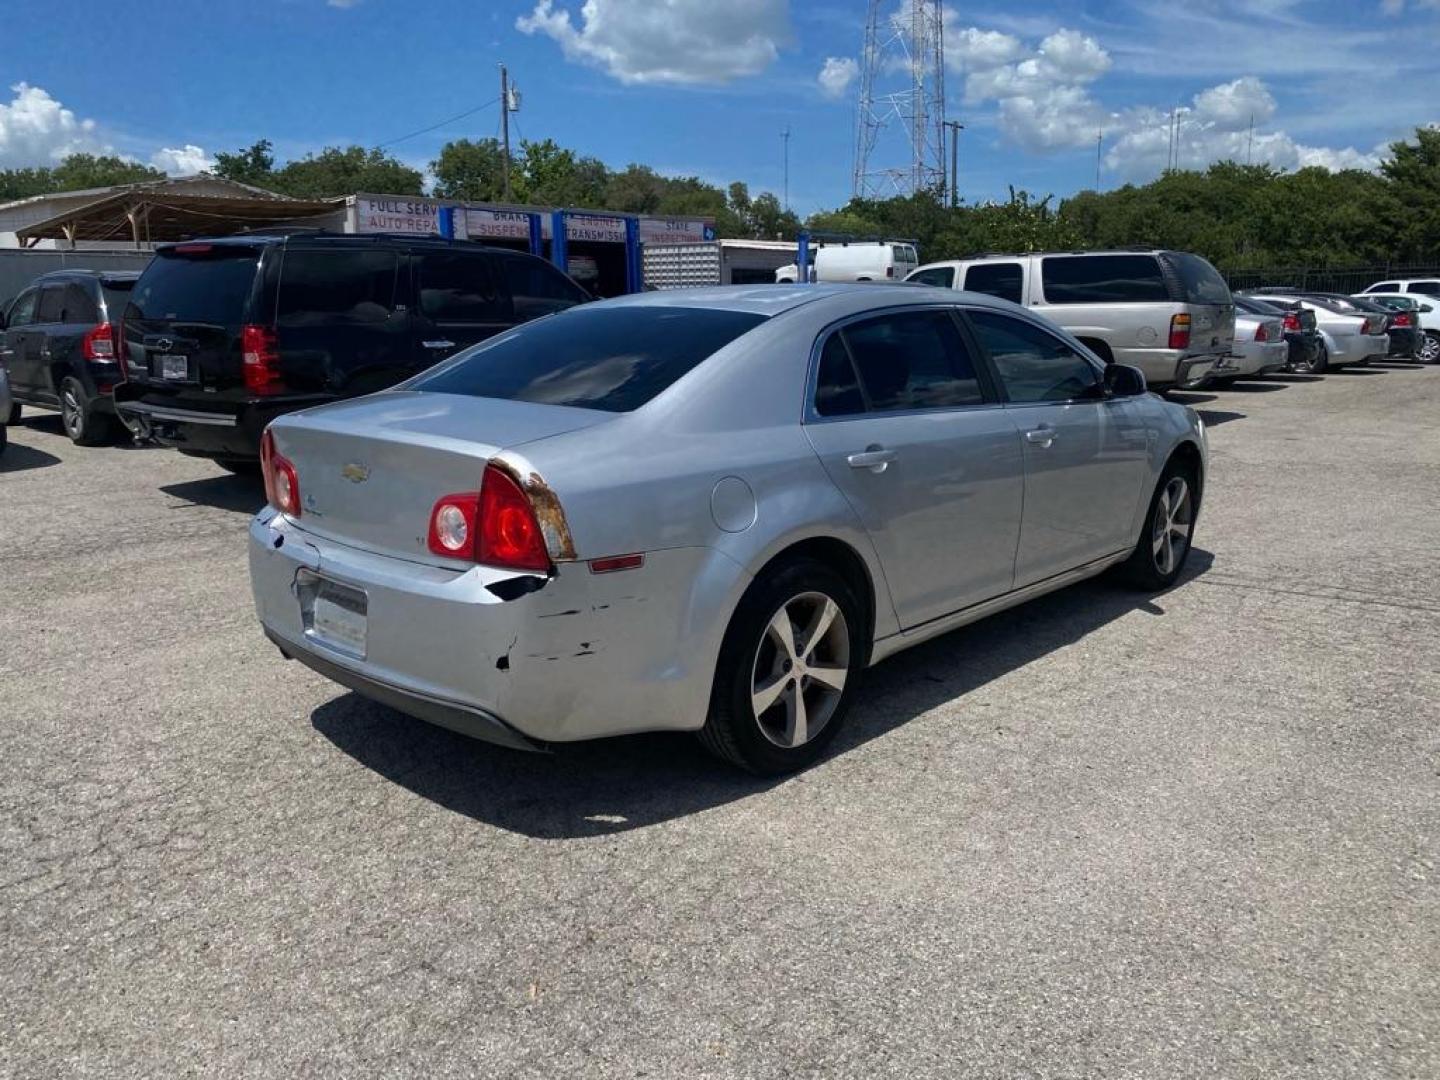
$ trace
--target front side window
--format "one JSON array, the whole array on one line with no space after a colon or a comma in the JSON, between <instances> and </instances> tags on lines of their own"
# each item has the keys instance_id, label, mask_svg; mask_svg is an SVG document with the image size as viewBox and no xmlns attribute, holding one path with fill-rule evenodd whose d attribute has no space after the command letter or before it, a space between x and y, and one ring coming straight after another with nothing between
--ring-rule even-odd
<instances>
[{"instance_id":1,"label":"front side window","mask_svg":"<svg viewBox=\"0 0 1440 1080\"><path fill-rule=\"evenodd\" d=\"M639 408L719 350L765 321L766 316L747 312L652 305L621 306L583 305L549 318L524 324L459 355L407 384L405 389L622 412Z\"/></svg>"},{"instance_id":2,"label":"front side window","mask_svg":"<svg viewBox=\"0 0 1440 1080\"><path fill-rule=\"evenodd\" d=\"M470 254L434 253L423 255L419 261L419 287L421 312L437 322L470 323L509 322L509 314L491 276L490 261L487 257Z\"/></svg>"},{"instance_id":3,"label":"front side window","mask_svg":"<svg viewBox=\"0 0 1440 1080\"><path fill-rule=\"evenodd\" d=\"M1101 379L1093 364L1065 342L1031 323L992 311L970 310L968 314L978 337L990 355L1005 391L1012 403L1056 402L1097 396Z\"/></svg>"},{"instance_id":4,"label":"front side window","mask_svg":"<svg viewBox=\"0 0 1440 1080\"><path fill-rule=\"evenodd\" d=\"M581 288L553 267L538 258L507 256L503 260L503 270L512 298L516 320L523 321L554 313L583 302L588 298Z\"/></svg>"},{"instance_id":5,"label":"front side window","mask_svg":"<svg viewBox=\"0 0 1440 1080\"><path fill-rule=\"evenodd\" d=\"M1075 304L1165 302L1170 300L1170 293L1157 258L1152 255L1116 255L1054 256L1042 258L1042 282L1045 299L1052 304Z\"/></svg>"},{"instance_id":6,"label":"front side window","mask_svg":"<svg viewBox=\"0 0 1440 1080\"><path fill-rule=\"evenodd\" d=\"M1020 263L995 263L971 266L967 270L964 289L993 296L1018 304L1022 302L1023 282L1023 269Z\"/></svg>"},{"instance_id":7,"label":"front side window","mask_svg":"<svg viewBox=\"0 0 1440 1080\"><path fill-rule=\"evenodd\" d=\"M14 327L28 325L34 322L36 303L39 294L37 289L30 289L20 294L12 305L7 317L7 326Z\"/></svg>"},{"instance_id":8,"label":"front side window","mask_svg":"<svg viewBox=\"0 0 1440 1080\"><path fill-rule=\"evenodd\" d=\"M953 286L955 274L955 269L951 267L932 267L914 272L905 280L918 284L948 288Z\"/></svg>"},{"instance_id":9,"label":"front side window","mask_svg":"<svg viewBox=\"0 0 1440 1080\"><path fill-rule=\"evenodd\" d=\"M871 411L900 411L933 408L949 408L982 404L984 397L974 364L949 310L900 312L850 324L841 331L850 352L864 396Z\"/></svg>"},{"instance_id":10,"label":"front side window","mask_svg":"<svg viewBox=\"0 0 1440 1080\"><path fill-rule=\"evenodd\" d=\"M1370 292L1398 292L1403 291L1397 282L1387 282L1372 286L1365 291Z\"/></svg>"},{"instance_id":11,"label":"front side window","mask_svg":"<svg viewBox=\"0 0 1440 1080\"><path fill-rule=\"evenodd\" d=\"M282 326L304 326L341 323L358 324L385 322L393 313L398 257L393 251L322 251L288 250L283 258L276 322Z\"/></svg>"}]
</instances>

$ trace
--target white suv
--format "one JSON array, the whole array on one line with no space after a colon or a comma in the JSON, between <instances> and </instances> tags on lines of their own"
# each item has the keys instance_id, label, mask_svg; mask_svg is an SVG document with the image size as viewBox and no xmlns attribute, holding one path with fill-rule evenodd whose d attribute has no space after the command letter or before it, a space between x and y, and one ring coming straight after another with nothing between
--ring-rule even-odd
<instances>
[{"instance_id":1,"label":"white suv","mask_svg":"<svg viewBox=\"0 0 1440 1080\"><path fill-rule=\"evenodd\" d=\"M1393 279L1373 284L1363 290L1362 294L1378 293L1401 294L1421 294L1440 301L1440 280L1431 279Z\"/></svg>"},{"instance_id":2,"label":"white suv","mask_svg":"<svg viewBox=\"0 0 1440 1080\"><path fill-rule=\"evenodd\" d=\"M922 265L906 279L910 282L990 294L1027 307L1069 331L1104 361L1139 367L1151 386L1197 386L1213 372L1223 374L1225 358L1233 352L1235 312L1231 293L1222 276L1203 258L1183 251L1129 251L1002 254Z\"/></svg>"}]
</instances>

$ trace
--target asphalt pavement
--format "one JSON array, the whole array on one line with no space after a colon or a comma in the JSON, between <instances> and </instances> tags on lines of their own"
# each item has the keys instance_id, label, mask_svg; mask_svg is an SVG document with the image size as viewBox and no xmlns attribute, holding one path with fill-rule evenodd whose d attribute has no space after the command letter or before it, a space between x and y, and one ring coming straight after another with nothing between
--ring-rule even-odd
<instances>
[{"instance_id":1,"label":"asphalt pavement","mask_svg":"<svg viewBox=\"0 0 1440 1080\"><path fill-rule=\"evenodd\" d=\"M689 736L639 736L530 756L479 744L372 705L277 655L255 623L245 568L245 523L263 499L257 483L160 449L72 447L55 417L29 412L0 462L0 1076L1007 1077L1434 1077L1440 1074L1440 572L1440 368L1389 365L1351 374L1274 378L1212 393L1181 394L1211 425L1212 469L1191 565L1181 585L1152 598L1089 582L912 650L874 670L830 758L798 778L758 782L709 759Z\"/></svg>"}]
</instances>

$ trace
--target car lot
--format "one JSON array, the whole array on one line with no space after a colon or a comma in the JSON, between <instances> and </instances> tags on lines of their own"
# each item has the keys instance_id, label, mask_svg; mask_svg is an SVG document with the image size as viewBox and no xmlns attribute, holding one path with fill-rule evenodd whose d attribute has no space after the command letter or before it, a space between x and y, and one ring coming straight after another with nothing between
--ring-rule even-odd
<instances>
[{"instance_id":1,"label":"car lot","mask_svg":"<svg viewBox=\"0 0 1440 1080\"><path fill-rule=\"evenodd\" d=\"M1192 563L1182 586L1154 599L1089 582L912 650L876 669L829 758L795 779L762 782L720 769L686 736L648 736L563 748L552 757L514 755L386 712L279 658L256 627L245 570L245 522L262 500L258 485L160 449L74 448L55 417L27 417L1 461L0 843L0 964L9 976L0 1014L0 1072L17 1075L469 1073L531 1075L1421 1076L1440 1068L1440 906L1436 902L1440 577L1433 571L1435 496L1440 486L1440 370L1388 364L1324 377L1281 376L1229 390L1183 395L1211 424L1212 469Z\"/></svg>"}]
</instances>

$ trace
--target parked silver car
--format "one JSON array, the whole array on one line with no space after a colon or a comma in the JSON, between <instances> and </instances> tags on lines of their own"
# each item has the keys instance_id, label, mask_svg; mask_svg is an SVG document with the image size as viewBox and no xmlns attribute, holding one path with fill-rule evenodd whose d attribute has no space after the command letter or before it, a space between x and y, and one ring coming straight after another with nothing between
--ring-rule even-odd
<instances>
[{"instance_id":1,"label":"parked silver car","mask_svg":"<svg viewBox=\"0 0 1440 1080\"><path fill-rule=\"evenodd\" d=\"M1234 350L1214 370L1210 380L1211 384L1231 382L1239 378L1258 376L1285 369L1289 360L1290 346L1286 339L1283 318L1268 318L1250 314L1236 307Z\"/></svg>"},{"instance_id":2,"label":"parked silver car","mask_svg":"<svg viewBox=\"0 0 1440 1080\"><path fill-rule=\"evenodd\" d=\"M1342 310L1334 304L1304 292L1280 288L1263 288L1252 293L1262 300L1278 300L1296 303L1315 314L1317 327L1323 342L1321 354L1311 371L1318 372L1354 364L1367 364L1374 360L1383 360L1391 347L1384 316Z\"/></svg>"},{"instance_id":3,"label":"parked silver car","mask_svg":"<svg viewBox=\"0 0 1440 1080\"><path fill-rule=\"evenodd\" d=\"M757 773L780 773L812 762L838 728L863 668L901 649L1121 563L1142 587L1169 586L1184 567L1204 487L1207 446L1198 414L1148 393L1135 368L1102 365L1070 336L1018 307L989 297L931 289L804 284L652 292L580 307L509 331L386 393L279 417L266 432L262 449L269 504L251 523L250 566L259 620L280 650L349 687L421 718L515 748L658 728L696 730L713 751Z\"/></svg>"}]
</instances>

